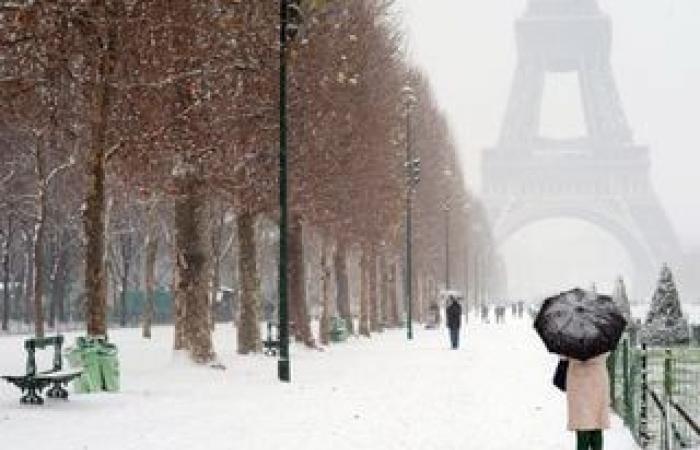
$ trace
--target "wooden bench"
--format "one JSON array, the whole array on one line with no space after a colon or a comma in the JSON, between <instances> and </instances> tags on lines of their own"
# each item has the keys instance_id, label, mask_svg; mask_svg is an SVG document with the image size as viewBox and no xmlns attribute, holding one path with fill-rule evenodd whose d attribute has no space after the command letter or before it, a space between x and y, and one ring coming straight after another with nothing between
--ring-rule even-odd
<instances>
[{"instance_id":1,"label":"wooden bench","mask_svg":"<svg viewBox=\"0 0 700 450\"><path fill-rule=\"evenodd\" d=\"M68 392L63 386L82 374L82 370L63 370L61 350L64 339L60 334L54 337L26 339L24 346L27 353L26 374L18 376L1 376L8 382L18 387L23 393L19 403L40 405L44 402L41 394L44 389L51 386L46 395L50 398L68 399ZM37 349L44 349L48 347L54 347L53 365L51 369L37 373L37 368L35 354Z\"/></svg>"},{"instance_id":2,"label":"wooden bench","mask_svg":"<svg viewBox=\"0 0 700 450\"><path fill-rule=\"evenodd\" d=\"M277 356L280 347L279 332L279 324L271 322L267 322L267 334L266 339L262 341L265 356ZM295 323L292 321L288 322L289 330L289 336L294 336L295 332ZM273 339L273 327L275 331L274 335L275 337Z\"/></svg>"}]
</instances>

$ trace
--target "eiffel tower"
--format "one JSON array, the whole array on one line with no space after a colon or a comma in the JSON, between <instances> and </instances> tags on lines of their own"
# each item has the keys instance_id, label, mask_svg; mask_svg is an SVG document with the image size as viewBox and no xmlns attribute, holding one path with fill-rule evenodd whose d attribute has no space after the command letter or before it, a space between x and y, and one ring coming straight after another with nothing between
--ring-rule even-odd
<instances>
[{"instance_id":1,"label":"eiffel tower","mask_svg":"<svg viewBox=\"0 0 700 450\"><path fill-rule=\"evenodd\" d=\"M596 0L530 0L524 14L516 23L518 61L498 144L485 152L483 162L484 202L490 218L496 243L502 243L517 230L541 220L552 218L577 218L602 228L618 240L627 251L634 265L633 291L638 295L649 295L662 262L673 264L681 260L678 240L653 189L649 173L650 164L648 148L636 144L621 103L610 64L612 29L610 18L599 9ZM585 130L584 137L569 139L552 139L539 135L541 106L547 74L574 73L578 78Z\"/></svg>"}]
</instances>

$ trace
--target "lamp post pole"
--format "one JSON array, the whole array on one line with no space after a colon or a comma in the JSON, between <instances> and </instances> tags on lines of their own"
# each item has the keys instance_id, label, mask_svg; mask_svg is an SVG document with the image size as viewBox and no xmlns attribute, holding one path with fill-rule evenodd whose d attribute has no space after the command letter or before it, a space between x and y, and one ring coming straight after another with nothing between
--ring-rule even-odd
<instances>
[{"instance_id":1,"label":"lamp post pole","mask_svg":"<svg viewBox=\"0 0 700 450\"><path fill-rule=\"evenodd\" d=\"M278 369L278 377L280 381L287 382L291 381L291 367L289 357L288 289L288 207L287 184L287 171L288 165L287 148L287 45L289 28L290 8L291 0L280 0L280 25L279 44L280 48L279 73L279 95L280 101L279 108L280 138L279 159L279 204L280 208L279 229L279 271L278 288L279 292L278 325L279 352Z\"/></svg>"},{"instance_id":2,"label":"lamp post pole","mask_svg":"<svg viewBox=\"0 0 700 450\"><path fill-rule=\"evenodd\" d=\"M411 87L407 85L402 92L405 98L406 106L406 160L405 164L407 181L406 196L406 285L405 289L406 293L407 326L407 340L413 340L412 317L412 248L411 244L412 238L412 195L415 187L419 181L420 165L420 160L412 158L411 149L411 109L416 101Z\"/></svg>"}]
</instances>

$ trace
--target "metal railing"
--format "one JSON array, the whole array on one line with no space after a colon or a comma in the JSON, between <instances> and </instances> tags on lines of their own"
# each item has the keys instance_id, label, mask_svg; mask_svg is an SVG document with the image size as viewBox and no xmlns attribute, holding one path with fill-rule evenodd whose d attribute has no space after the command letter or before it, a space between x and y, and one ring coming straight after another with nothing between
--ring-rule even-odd
<instances>
[{"instance_id":1,"label":"metal railing","mask_svg":"<svg viewBox=\"0 0 700 450\"><path fill-rule=\"evenodd\" d=\"M608 362L610 377L611 400L613 408L632 432L640 446L645 449L657 449L666 450L700 448L700 428L697 423L700 416L700 347L681 346L669 348L649 348L645 345L632 345L629 334L621 342L617 350L610 355Z\"/></svg>"}]
</instances>

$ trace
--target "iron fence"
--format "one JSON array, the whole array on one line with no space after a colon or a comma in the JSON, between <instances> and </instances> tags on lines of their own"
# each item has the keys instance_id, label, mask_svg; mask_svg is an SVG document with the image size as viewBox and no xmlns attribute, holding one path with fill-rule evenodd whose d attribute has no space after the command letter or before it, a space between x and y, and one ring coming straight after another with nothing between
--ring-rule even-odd
<instances>
[{"instance_id":1,"label":"iron fence","mask_svg":"<svg viewBox=\"0 0 700 450\"><path fill-rule=\"evenodd\" d=\"M635 345L634 336L626 335L615 352L611 354L608 360L612 407L632 432L640 447L647 449L700 449L700 428L697 423L700 416L700 346L679 346L668 348L648 348L644 345Z\"/></svg>"}]
</instances>

